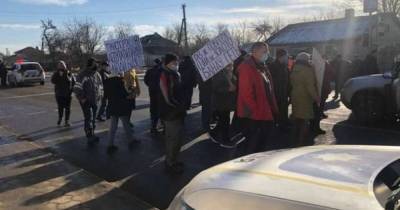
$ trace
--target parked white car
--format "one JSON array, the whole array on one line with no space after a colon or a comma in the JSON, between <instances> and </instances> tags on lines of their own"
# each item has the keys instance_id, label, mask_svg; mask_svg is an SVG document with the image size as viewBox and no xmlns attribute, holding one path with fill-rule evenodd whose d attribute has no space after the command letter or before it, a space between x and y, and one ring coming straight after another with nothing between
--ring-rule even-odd
<instances>
[{"instance_id":1,"label":"parked white car","mask_svg":"<svg viewBox=\"0 0 400 210\"><path fill-rule=\"evenodd\" d=\"M202 172L197 176L178 194L169 207L169 210L254 210L260 209L273 210L374 210L393 209L398 197L400 170L400 147L374 146L340 146L326 145L268 152L250 155L218 165Z\"/></svg>"},{"instance_id":2,"label":"parked white car","mask_svg":"<svg viewBox=\"0 0 400 210\"><path fill-rule=\"evenodd\" d=\"M45 83L45 72L41 65L39 63L35 62L26 62L22 63L14 64L12 70L8 72L8 82L11 86L15 86L25 84L39 83L42 85L46 84Z\"/></svg>"}]
</instances>

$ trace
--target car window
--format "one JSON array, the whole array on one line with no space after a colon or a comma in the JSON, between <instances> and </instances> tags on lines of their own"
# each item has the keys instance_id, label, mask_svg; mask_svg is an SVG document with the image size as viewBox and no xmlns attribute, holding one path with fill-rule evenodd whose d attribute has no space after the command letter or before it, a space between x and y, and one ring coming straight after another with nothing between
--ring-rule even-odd
<instances>
[{"instance_id":1,"label":"car window","mask_svg":"<svg viewBox=\"0 0 400 210\"><path fill-rule=\"evenodd\" d=\"M21 64L21 69L22 71L31 70L41 70L41 67L37 64L23 64L22 66Z\"/></svg>"}]
</instances>

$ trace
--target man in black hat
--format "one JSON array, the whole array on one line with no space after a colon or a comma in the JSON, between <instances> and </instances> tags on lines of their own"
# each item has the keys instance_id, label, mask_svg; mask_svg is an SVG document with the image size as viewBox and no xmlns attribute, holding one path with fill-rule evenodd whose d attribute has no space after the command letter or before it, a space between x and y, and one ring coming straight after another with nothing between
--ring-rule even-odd
<instances>
[{"instance_id":1,"label":"man in black hat","mask_svg":"<svg viewBox=\"0 0 400 210\"><path fill-rule=\"evenodd\" d=\"M88 142L90 145L99 141L99 138L95 136L94 132L96 127L95 120L97 112L98 106L103 97L103 84L101 76L97 70L98 66L98 62L94 59L90 58L87 63L87 68L80 73L77 78L76 83L74 87L74 92L76 96L80 103L84 116L84 128Z\"/></svg>"}]
</instances>

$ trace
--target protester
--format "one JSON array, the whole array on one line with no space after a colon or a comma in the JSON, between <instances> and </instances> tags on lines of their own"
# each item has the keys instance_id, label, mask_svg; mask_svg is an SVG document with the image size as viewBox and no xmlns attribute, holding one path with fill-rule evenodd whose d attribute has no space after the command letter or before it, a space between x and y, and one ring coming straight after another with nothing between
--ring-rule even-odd
<instances>
[{"instance_id":1,"label":"protester","mask_svg":"<svg viewBox=\"0 0 400 210\"><path fill-rule=\"evenodd\" d=\"M280 128L286 130L289 124L288 111L289 99L288 101L289 95L289 81L288 60L288 56L286 51L282 49L278 49L276 54L276 58L274 62L269 65L269 68L271 73L274 86L274 92L276 97L279 110L279 115L277 121Z\"/></svg>"},{"instance_id":2,"label":"protester","mask_svg":"<svg viewBox=\"0 0 400 210\"><path fill-rule=\"evenodd\" d=\"M185 56L179 66L179 72L181 76L182 83L182 87L184 92L184 100L186 109L188 110L191 108L192 102L193 90L196 86L197 85L196 76L196 68L190 56Z\"/></svg>"},{"instance_id":3,"label":"protester","mask_svg":"<svg viewBox=\"0 0 400 210\"><path fill-rule=\"evenodd\" d=\"M301 53L296 57L296 61L290 76L290 80L292 88L291 91L292 115L294 119L295 123L295 130L296 142L294 142L294 146L305 146L311 142L307 142L307 138L309 133L309 121L314 118L313 103L320 104L320 100L318 94L317 87L317 83L314 70L310 63L310 59L311 55L307 53Z\"/></svg>"},{"instance_id":4,"label":"protester","mask_svg":"<svg viewBox=\"0 0 400 210\"><path fill-rule=\"evenodd\" d=\"M321 94L321 98L319 106L316 104L314 104L314 119L310 122L311 130L316 134L326 134L326 130L325 132L320 126L320 123L321 119L325 118L329 117L328 116L324 114L325 104L326 106L326 101L328 98L332 90L330 85L332 81L333 81L335 77L333 69L329 61L327 59L325 63L325 69L323 79ZM322 58L326 59L326 55Z\"/></svg>"},{"instance_id":5,"label":"protester","mask_svg":"<svg viewBox=\"0 0 400 210\"><path fill-rule=\"evenodd\" d=\"M100 66L100 68L99 73L100 73L103 85L104 86L105 81L106 81L111 73L108 69L108 65L109 66L107 62L102 62ZM97 118L97 120L101 122L106 120L103 119L103 118L105 111L106 113L107 108L107 101L108 101L107 97L103 97L101 103L98 113ZM107 114L106 114L108 119L109 118Z\"/></svg>"},{"instance_id":6,"label":"protester","mask_svg":"<svg viewBox=\"0 0 400 210\"><path fill-rule=\"evenodd\" d=\"M75 83L75 79L71 72L68 70L66 65L64 61L59 61L58 65L57 66L57 70L52 76L51 81L55 86L55 95L57 103L58 109L58 119L57 123L58 127L61 123L65 111L65 125L66 127L70 126L69 120L70 118L71 106L72 94Z\"/></svg>"},{"instance_id":7,"label":"protester","mask_svg":"<svg viewBox=\"0 0 400 210\"><path fill-rule=\"evenodd\" d=\"M5 65L4 64L2 59L0 59L0 79L1 87L7 87L7 70Z\"/></svg>"},{"instance_id":8,"label":"protester","mask_svg":"<svg viewBox=\"0 0 400 210\"><path fill-rule=\"evenodd\" d=\"M212 113L211 109L212 105L212 100L211 96L212 92L212 80L210 79L206 81L203 81L199 74L198 75L197 79L199 86L199 100L202 108L201 111L202 129L207 132L210 130L210 124L213 119L212 118Z\"/></svg>"},{"instance_id":9,"label":"protester","mask_svg":"<svg viewBox=\"0 0 400 210\"><path fill-rule=\"evenodd\" d=\"M230 121L231 123L230 114L232 110L233 112L235 108L236 98L236 77L233 71L233 64L230 64L218 73L212 78L213 90L213 97L214 107L217 119L217 126L210 132L210 136L212 140L219 144L223 147L230 148L234 147L234 142L231 142L229 133L230 129Z\"/></svg>"},{"instance_id":10,"label":"protester","mask_svg":"<svg viewBox=\"0 0 400 210\"><path fill-rule=\"evenodd\" d=\"M269 48L267 44L263 42L257 42L252 47L251 52L251 56L245 59L238 67L239 75L239 80L237 106L237 114L241 121L247 141L244 142L244 153L253 153L266 149L266 144L268 140L268 136L274 124L274 116L278 115L278 110L273 87L272 79L269 71L265 64L269 57Z\"/></svg>"},{"instance_id":11,"label":"protester","mask_svg":"<svg viewBox=\"0 0 400 210\"><path fill-rule=\"evenodd\" d=\"M339 98L340 92L344 84L348 79L352 77L353 73L352 72L352 67L353 67L351 62L347 60L344 60L341 55L337 55L334 60L333 59L331 63L333 70L334 68L335 82L335 94L333 98L335 100Z\"/></svg>"},{"instance_id":12,"label":"protester","mask_svg":"<svg viewBox=\"0 0 400 210\"><path fill-rule=\"evenodd\" d=\"M159 107L160 89L159 85L160 83L160 78L162 62L158 59L157 59L153 62L155 62L155 66L151 69L147 70L144 78L144 83L148 86L148 90L150 99L150 104L151 126L151 133L156 133L158 132L157 127L160 115L159 111Z\"/></svg>"},{"instance_id":13,"label":"protester","mask_svg":"<svg viewBox=\"0 0 400 210\"><path fill-rule=\"evenodd\" d=\"M103 95L103 85L100 74L97 71L97 62L94 58L90 58L87 63L87 68L78 75L76 83L74 87L74 91L78 100L79 100L84 116L84 128L89 145L95 143L99 141L99 138L95 136L94 132L96 127L96 117L98 105L102 99Z\"/></svg>"},{"instance_id":14,"label":"protester","mask_svg":"<svg viewBox=\"0 0 400 210\"><path fill-rule=\"evenodd\" d=\"M368 54L363 62L363 71L362 69L361 75L366 75L379 74L380 71L379 68L377 60L377 50L373 50L372 52Z\"/></svg>"},{"instance_id":15,"label":"protester","mask_svg":"<svg viewBox=\"0 0 400 210\"><path fill-rule=\"evenodd\" d=\"M124 73L124 81L125 87L129 95L129 98L128 96L131 106L131 111L128 117L131 121L132 110L136 109L136 97L140 96L140 85L138 77L135 69L134 68ZM130 121L129 123L131 127L133 127L133 123Z\"/></svg>"},{"instance_id":16,"label":"protester","mask_svg":"<svg viewBox=\"0 0 400 210\"><path fill-rule=\"evenodd\" d=\"M166 171L173 173L183 173L183 163L179 162L178 159L182 142L184 137L183 124L184 126L184 119L186 115L186 110L184 105L183 92L181 84L180 75L178 72L178 57L173 54L166 54L165 56L163 65L161 70L160 83L161 94L160 101L160 114L161 118L165 123L165 134L166 156Z\"/></svg>"},{"instance_id":17,"label":"protester","mask_svg":"<svg viewBox=\"0 0 400 210\"><path fill-rule=\"evenodd\" d=\"M130 140L130 146L134 146L132 145L140 141L135 140L133 136L133 131L130 125L129 126L130 121L129 116L132 110L131 107L131 103L129 100L129 95L125 88L124 83L122 76L116 75L106 80L104 88L105 88L105 95L108 99L109 104L109 113L111 117L110 123L109 136L109 143L107 151L110 154L114 153L118 148L114 143L115 136L118 128L118 124L119 120L121 120L128 140Z\"/></svg>"}]
</instances>

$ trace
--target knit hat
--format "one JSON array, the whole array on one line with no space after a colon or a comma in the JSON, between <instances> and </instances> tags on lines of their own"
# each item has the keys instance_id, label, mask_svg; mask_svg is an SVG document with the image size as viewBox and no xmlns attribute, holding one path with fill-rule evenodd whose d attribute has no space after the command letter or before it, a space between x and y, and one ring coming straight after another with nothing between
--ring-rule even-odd
<instances>
[{"instance_id":1,"label":"knit hat","mask_svg":"<svg viewBox=\"0 0 400 210\"><path fill-rule=\"evenodd\" d=\"M178 56L174 54L170 53L169 53L165 55L164 60L164 65L168 65L170 63L174 61L177 61L178 60Z\"/></svg>"},{"instance_id":2,"label":"knit hat","mask_svg":"<svg viewBox=\"0 0 400 210\"><path fill-rule=\"evenodd\" d=\"M311 56L310 54L303 52L301 53L299 53L296 57L296 61L304 61L308 62L310 60Z\"/></svg>"}]
</instances>

